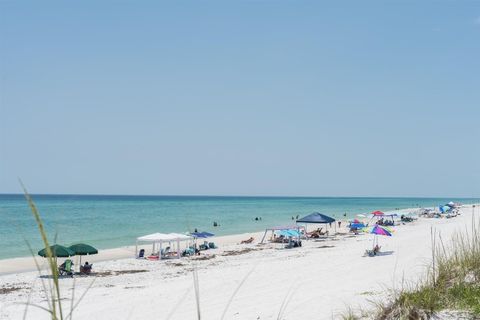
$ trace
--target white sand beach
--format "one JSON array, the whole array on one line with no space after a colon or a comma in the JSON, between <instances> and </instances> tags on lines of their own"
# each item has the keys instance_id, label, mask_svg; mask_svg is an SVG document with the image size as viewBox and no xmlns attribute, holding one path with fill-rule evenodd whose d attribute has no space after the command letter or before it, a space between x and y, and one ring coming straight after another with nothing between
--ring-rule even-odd
<instances>
[{"instance_id":1,"label":"white sand beach","mask_svg":"<svg viewBox=\"0 0 480 320\"><path fill-rule=\"evenodd\" d=\"M395 227L394 236L379 238L383 254L375 257L364 257L364 251L372 245L373 235L361 235L341 234L324 239L303 241L302 248L285 249L279 244L257 245L263 233L255 233L213 238L220 248L206 251L200 257L153 261L134 259L134 247L104 250L99 255L86 258L94 264L94 270L98 275L68 277L60 279L66 313L88 291L74 311L74 319L197 319L193 275L194 268L198 271L200 294L200 310L202 319L335 319L349 308L369 308L371 299L383 299L390 289L418 281L424 274L431 257L431 229L439 232L445 241L456 231L464 230L472 221L472 206L465 206L460 209L461 215L450 219L434 219L420 218L415 222ZM0 288L21 288L16 290L0 291L0 319L23 319L26 301L35 305L46 306L45 296L38 272L33 271L32 258L0 260ZM42 309L30 305L26 319L49 319L49 315ZM251 236L255 237L255 243L246 245L238 242Z\"/></svg>"}]
</instances>

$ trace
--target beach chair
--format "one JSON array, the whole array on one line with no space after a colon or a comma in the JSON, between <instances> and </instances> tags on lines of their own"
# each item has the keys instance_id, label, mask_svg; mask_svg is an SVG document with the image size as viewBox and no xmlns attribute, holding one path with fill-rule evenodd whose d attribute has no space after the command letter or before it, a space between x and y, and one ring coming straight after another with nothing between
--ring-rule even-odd
<instances>
[{"instance_id":1,"label":"beach chair","mask_svg":"<svg viewBox=\"0 0 480 320\"><path fill-rule=\"evenodd\" d=\"M64 261L64 263L59 266L59 275L63 276L64 275L69 275L73 276L74 271L73 270L73 264L72 260L68 259Z\"/></svg>"},{"instance_id":2,"label":"beach chair","mask_svg":"<svg viewBox=\"0 0 480 320\"><path fill-rule=\"evenodd\" d=\"M366 249L365 252L365 256L374 257L375 255L375 254L374 250L372 250Z\"/></svg>"},{"instance_id":3,"label":"beach chair","mask_svg":"<svg viewBox=\"0 0 480 320\"><path fill-rule=\"evenodd\" d=\"M182 252L182 256L191 256L195 254L195 249L192 247L190 247L186 249Z\"/></svg>"},{"instance_id":4,"label":"beach chair","mask_svg":"<svg viewBox=\"0 0 480 320\"><path fill-rule=\"evenodd\" d=\"M381 246L376 245L372 250L367 249L365 252L365 255L368 255L369 257L373 257L379 254L380 252Z\"/></svg>"},{"instance_id":5,"label":"beach chair","mask_svg":"<svg viewBox=\"0 0 480 320\"><path fill-rule=\"evenodd\" d=\"M204 241L204 243L199 245L199 250L208 250L209 248L208 242L206 241Z\"/></svg>"},{"instance_id":6,"label":"beach chair","mask_svg":"<svg viewBox=\"0 0 480 320\"><path fill-rule=\"evenodd\" d=\"M140 259L144 259L145 257L145 249L141 249L139 252L138 257L136 258Z\"/></svg>"},{"instance_id":7,"label":"beach chair","mask_svg":"<svg viewBox=\"0 0 480 320\"><path fill-rule=\"evenodd\" d=\"M160 253L162 259L169 258L173 257L171 256L173 255L177 253L175 253L170 251L172 247L168 246L164 249L162 249L162 251Z\"/></svg>"}]
</instances>

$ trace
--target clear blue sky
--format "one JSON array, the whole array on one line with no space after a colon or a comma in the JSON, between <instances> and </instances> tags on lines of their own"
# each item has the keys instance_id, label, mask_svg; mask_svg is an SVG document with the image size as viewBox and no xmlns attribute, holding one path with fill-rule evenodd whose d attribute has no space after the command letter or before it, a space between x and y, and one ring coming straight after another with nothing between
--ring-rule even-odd
<instances>
[{"instance_id":1,"label":"clear blue sky","mask_svg":"<svg viewBox=\"0 0 480 320\"><path fill-rule=\"evenodd\" d=\"M21 193L17 177L21 178L32 193L275 195L416 196L480 196L480 2L476 1L160 1L12 1L0 1L0 193Z\"/></svg>"}]
</instances>

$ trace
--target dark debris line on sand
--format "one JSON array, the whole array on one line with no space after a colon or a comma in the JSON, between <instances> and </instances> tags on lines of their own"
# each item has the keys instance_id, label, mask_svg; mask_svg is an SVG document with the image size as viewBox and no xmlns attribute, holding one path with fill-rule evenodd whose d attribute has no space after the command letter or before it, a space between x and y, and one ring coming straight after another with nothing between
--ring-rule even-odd
<instances>
[{"instance_id":1,"label":"dark debris line on sand","mask_svg":"<svg viewBox=\"0 0 480 320\"><path fill-rule=\"evenodd\" d=\"M27 287L17 287L11 286L9 287L1 287L0 290L0 294L8 294L13 292L16 291L24 289L30 289Z\"/></svg>"},{"instance_id":2,"label":"dark debris line on sand","mask_svg":"<svg viewBox=\"0 0 480 320\"><path fill-rule=\"evenodd\" d=\"M100 277L114 276L126 274L131 274L148 272L148 270L145 270L141 269L139 270L124 270L112 271L108 271L92 273L93 276Z\"/></svg>"},{"instance_id":3,"label":"dark debris line on sand","mask_svg":"<svg viewBox=\"0 0 480 320\"><path fill-rule=\"evenodd\" d=\"M259 249L245 248L245 249L234 251L226 251L221 255L224 256L232 256L244 254L248 253L248 252L261 250L263 249Z\"/></svg>"}]
</instances>

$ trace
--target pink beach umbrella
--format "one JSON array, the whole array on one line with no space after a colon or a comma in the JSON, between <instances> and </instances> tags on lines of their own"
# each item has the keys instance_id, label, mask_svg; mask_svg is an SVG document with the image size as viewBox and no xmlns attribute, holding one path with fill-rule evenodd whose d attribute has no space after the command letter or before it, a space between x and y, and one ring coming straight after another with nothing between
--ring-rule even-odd
<instances>
[{"instance_id":1,"label":"pink beach umbrella","mask_svg":"<svg viewBox=\"0 0 480 320\"><path fill-rule=\"evenodd\" d=\"M392 236L392 231L385 228L381 226L377 225L374 226L369 228L368 227L366 231L371 234L374 234L373 247L375 251L375 246L378 246L378 240L377 236L379 235L384 236Z\"/></svg>"},{"instance_id":2,"label":"pink beach umbrella","mask_svg":"<svg viewBox=\"0 0 480 320\"><path fill-rule=\"evenodd\" d=\"M390 236L392 236L392 232L389 230L381 226L377 225L376 225L372 227L371 228L369 232L369 233L377 235Z\"/></svg>"}]
</instances>

